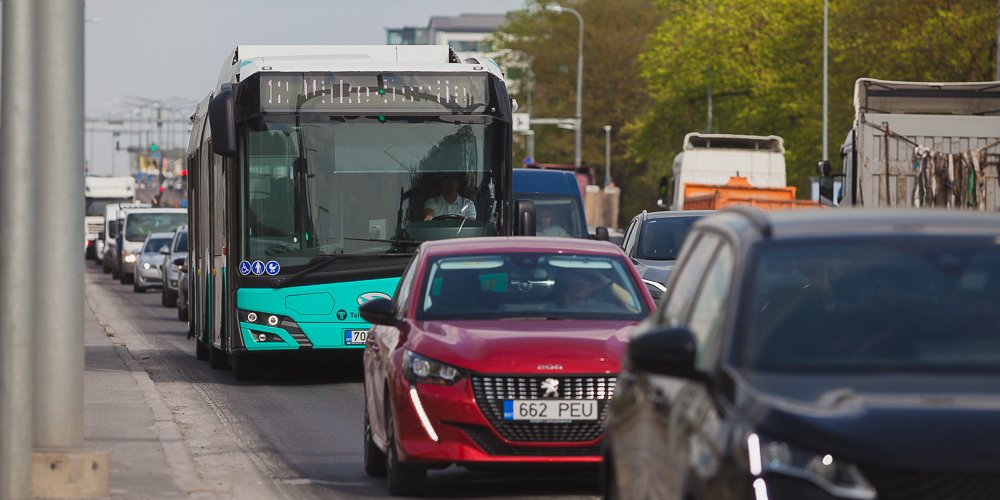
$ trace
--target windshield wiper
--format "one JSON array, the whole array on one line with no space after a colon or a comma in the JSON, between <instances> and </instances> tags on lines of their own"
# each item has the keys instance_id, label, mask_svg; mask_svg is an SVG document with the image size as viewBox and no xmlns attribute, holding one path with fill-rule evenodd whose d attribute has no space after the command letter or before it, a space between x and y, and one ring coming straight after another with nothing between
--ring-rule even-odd
<instances>
[{"instance_id":1,"label":"windshield wiper","mask_svg":"<svg viewBox=\"0 0 1000 500\"><path fill-rule=\"evenodd\" d=\"M343 239L353 241L373 242L377 242L399 244L407 244L418 245L424 241L414 240L392 239L361 238L344 237ZM370 255L368 254L360 254L363 255Z\"/></svg>"},{"instance_id":2,"label":"windshield wiper","mask_svg":"<svg viewBox=\"0 0 1000 500\"><path fill-rule=\"evenodd\" d=\"M410 256L410 254L400 253L368 253L364 254L334 254L320 255L314 258L302 269L291 275L275 279L275 288L283 288L295 283L308 274L328 264L337 260L364 257L393 257Z\"/></svg>"}]
</instances>

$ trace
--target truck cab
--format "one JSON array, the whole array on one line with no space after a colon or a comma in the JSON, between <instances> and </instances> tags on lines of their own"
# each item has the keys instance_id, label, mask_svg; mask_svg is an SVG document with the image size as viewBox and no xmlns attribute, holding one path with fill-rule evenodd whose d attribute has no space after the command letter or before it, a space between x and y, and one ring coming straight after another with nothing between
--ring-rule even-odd
<instances>
[{"instance_id":1,"label":"truck cab","mask_svg":"<svg viewBox=\"0 0 1000 500\"><path fill-rule=\"evenodd\" d=\"M113 177L86 176L84 185L85 211L85 237L84 246L86 258L102 260L104 251L103 244L98 244L98 236L102 231L106 233L106 207L110 205L116 205L120 203L132 203L135 199L135 179L129 176Z\"/></svg>"}]
</instances>

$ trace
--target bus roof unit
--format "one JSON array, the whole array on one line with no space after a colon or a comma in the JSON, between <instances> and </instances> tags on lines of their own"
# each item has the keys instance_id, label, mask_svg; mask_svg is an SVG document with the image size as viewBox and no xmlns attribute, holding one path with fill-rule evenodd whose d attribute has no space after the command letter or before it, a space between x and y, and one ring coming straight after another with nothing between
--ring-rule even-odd
<instances>
[{"instance_id":1,"label":"bus roof unit","mask_svg":"<svg viewBox=\"0 0 1000 500\"><path fill-rule=\"evenodd\" d=\"M391 71L452 72L456 70L455 64L460 62L453 50L446 45L238 45L224 61L216 88L220 88L223 83L236 83L255 73L263 71L278 72L332 71ZM502 79L503 75L495 64L469 62L465 65L469 71L486 71Z\"/></svg>"}]
</instances>

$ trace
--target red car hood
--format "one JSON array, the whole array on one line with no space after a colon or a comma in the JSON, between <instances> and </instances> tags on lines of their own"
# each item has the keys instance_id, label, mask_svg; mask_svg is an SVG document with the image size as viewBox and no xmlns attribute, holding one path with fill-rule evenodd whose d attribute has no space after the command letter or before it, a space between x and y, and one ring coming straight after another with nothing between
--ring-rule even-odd
<instances>
[{"instance_id":1,"label":"red car hood","mask_svg":"<svg viewBox=\"0 0 1000 500\"><path fill-rule=\"evenodd\" d=\"M416 322L409 339L409 348L419 354L472 372L502 374L525 373L568 374L591 373L618 373L623 350L636 323L628 321L526 320L471 320L443 322L439 321Z\"/></svg>"}]
</instances>

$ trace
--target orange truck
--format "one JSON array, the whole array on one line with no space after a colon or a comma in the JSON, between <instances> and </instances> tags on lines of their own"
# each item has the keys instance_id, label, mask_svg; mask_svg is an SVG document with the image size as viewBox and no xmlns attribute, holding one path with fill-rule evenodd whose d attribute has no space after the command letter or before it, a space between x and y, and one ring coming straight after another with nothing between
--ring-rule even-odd
<instances>
[{"instance_id":1,"label":"orange truck","mask_svg":"<svg viewBox=\"0 0 1000 500\"><path fill-rule=\"evenodd\" d=\"M753 187L745 177L733 176L725 185L705 184L684 184L683 210L717 210L729 205L742 205L751 206L764 210L776 210L810 208L818 208L822 206L816 202L796 199L796 187L792 186L776 187Z\"/></svg>"}]
</instances>

